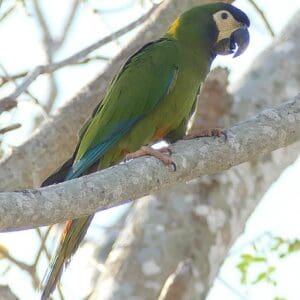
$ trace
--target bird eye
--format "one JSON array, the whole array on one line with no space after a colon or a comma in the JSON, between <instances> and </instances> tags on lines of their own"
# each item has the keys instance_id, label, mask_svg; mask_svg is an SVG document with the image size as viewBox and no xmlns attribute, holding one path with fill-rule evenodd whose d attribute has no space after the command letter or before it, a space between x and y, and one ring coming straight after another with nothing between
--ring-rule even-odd
<instances>
[{"instance_id":1,"label":"bird eye","mask_svg":"<svg viewBox=\"0 0 300 300\"><path fill-rule=\"evenodd\" d=\"M224 20L228 18L228 14L225 12L224 11L221 15L221 18Z\"/></svg>"}]
</instances>

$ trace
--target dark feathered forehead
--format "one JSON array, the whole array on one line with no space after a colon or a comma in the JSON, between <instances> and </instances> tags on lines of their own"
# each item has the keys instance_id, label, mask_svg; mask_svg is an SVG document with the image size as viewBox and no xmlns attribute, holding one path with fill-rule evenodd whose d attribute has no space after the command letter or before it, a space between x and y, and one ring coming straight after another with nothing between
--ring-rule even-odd
<instances>
[{"instance_id":1,"label":"dark feathered forehead","mask_svg":"<svg viewBox=\"0 0 300 300\"><path fill-rule=\"evenodd\" d=\"M229 11L237 21L241 22L245 24L249 27L250 25L250 21L247 15L242 11L236 7L226 3L220 3L221 7L223 8L220 8Z\"/></svg>"}]
</instances>

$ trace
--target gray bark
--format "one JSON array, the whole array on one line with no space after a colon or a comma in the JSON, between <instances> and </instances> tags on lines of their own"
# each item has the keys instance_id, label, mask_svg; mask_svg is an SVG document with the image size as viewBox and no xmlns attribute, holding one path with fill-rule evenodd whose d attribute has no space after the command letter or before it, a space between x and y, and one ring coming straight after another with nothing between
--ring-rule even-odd
<instances>
[{"instance_id":1,"label":"gray bark","mask_svg":"<svg viewBox=\"0 0 300 300\"><path fill-rule=\"evenodd\" d=\"M193 286L191 299L199 300L205 298L230 247L243 230L245 222L256 206L263 195L286 167L296 159L300 150L300 142L288 147L274 152L231 169L218 175L204 177L191 183L137 201L127 220L126 225L115 244L105 265L105 270L99 279L96 290L92 298L104 300L112 299L145 300L157 299L161 289L169 275L174 272L179 262L189 258L193 260ZM251 69L235 89L233 109L231 121L243 120L260 110L278 103L300 91L300 25L298 21L300 17L299 12L277 40L256 60Z\"/></svg>"},{"instance_id":2,"label":"gray bark","mask_svg":"<svg viewBox=\"0 0 300 300\"><path fill-rule=\"evenodd\" d=\"M8 286L0 285L0 299L3 300L18 300L18 298L13 294L11 290Z\"/></svg>"},{"instance_id":3,"label":"gray bark","mask_svg":"<svg viewBox=\"0 0 300 300\"><path fill-rule=\"evenodd\" d=\"M54 114L50 119L43 123L35 133L28 141L19 147L14 149L11 155L4 161L0 164L0 189L11 190L22 188L26 188L39 186L41 182L61 165L65 161L70 157L77 143L77 133L93 110L96 104L100 102L110 82L126 59L139 48L148 42L156 39L162 36L166 31L168 27L175 18L184 11L192 6L210 2L217 2L212 0L166 0L136 37L117 57L112 60L103 73L96 78Z\"/></svg>"},{"instance_id":4,"label":"gray bark","mask_svg":"<svg viewBox=\"0 0 300 300\"><path fill-rule=\"evenodd\" d=\"M295 142L300 139L300 97L296 97L294 101L284 103L276 108L266 110L249 120L234 126L227 130L227 141L223 137L217 138L204 138L187 141L179 141L171 147L172 158L177 167L176 172L165 166L155 158L141 158L76 179L47 187L13 192L0 192L0 230L11 230L29 228L56 223L75 218L127 202L125 199L135 199L179 182L185 182L203 175L214 174L228 169L243 162L249 161Z\"/></svg>"}]
</instances>

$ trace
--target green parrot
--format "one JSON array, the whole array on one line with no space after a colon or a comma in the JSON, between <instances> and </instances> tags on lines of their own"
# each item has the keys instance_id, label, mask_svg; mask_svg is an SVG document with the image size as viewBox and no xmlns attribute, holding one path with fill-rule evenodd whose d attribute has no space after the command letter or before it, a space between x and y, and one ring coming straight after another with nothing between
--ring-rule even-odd
<instances>
[{"instance_id":1,"label":"green parrot","mask_svg":"<svg viewBox=\"0 0 300 300\"><path fill-rule=\"evenodd\" d=\"M144 145L150 145L159 140L164 139L169 142L173 142L181 138L185 135L187 123L195 105L196 96L209 70L213 59L219 54L223 55L232 54L237 56L244 52L249 43L249 36L248 29L250 22L246 14L234 6L224 3L215 3L192 8L185 12L174 21L165 35L161 38L146 45L129 58L109 87L105 96L81 131L79 143L72 157L54 174L44 182L43 186L73 179L118 163L124 159L128 153L130 158L145 155L153 155L160 159L167 164L172 163L170 157ZM41 299L48 299L59 280L63 270L83 239L92 220L94 215L88 216L68 221L62 233L56 253L51 262L45 278L45 283Z\"/></svg>"}]
</instances>

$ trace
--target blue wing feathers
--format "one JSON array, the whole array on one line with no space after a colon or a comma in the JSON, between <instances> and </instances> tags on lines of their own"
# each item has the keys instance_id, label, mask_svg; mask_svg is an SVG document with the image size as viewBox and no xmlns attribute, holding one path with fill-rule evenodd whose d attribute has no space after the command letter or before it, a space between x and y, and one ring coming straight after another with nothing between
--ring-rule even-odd
<instances>
[{"instance_id":1,"label":"blue wing feathers","mask_svg":"<svg viewBox=\"0 0 300 300\"><path fill-rule=\"evenodd\" d=\"M67 175L65 179L66 180L74 179L81 175L99 159L107 150L121 139L129 130L140 118L140 116L129 121L120 123L113 131L105 140L105 141L87 151L85 155L79 160L74 163Z\"/></svg>"}]
</instances>

